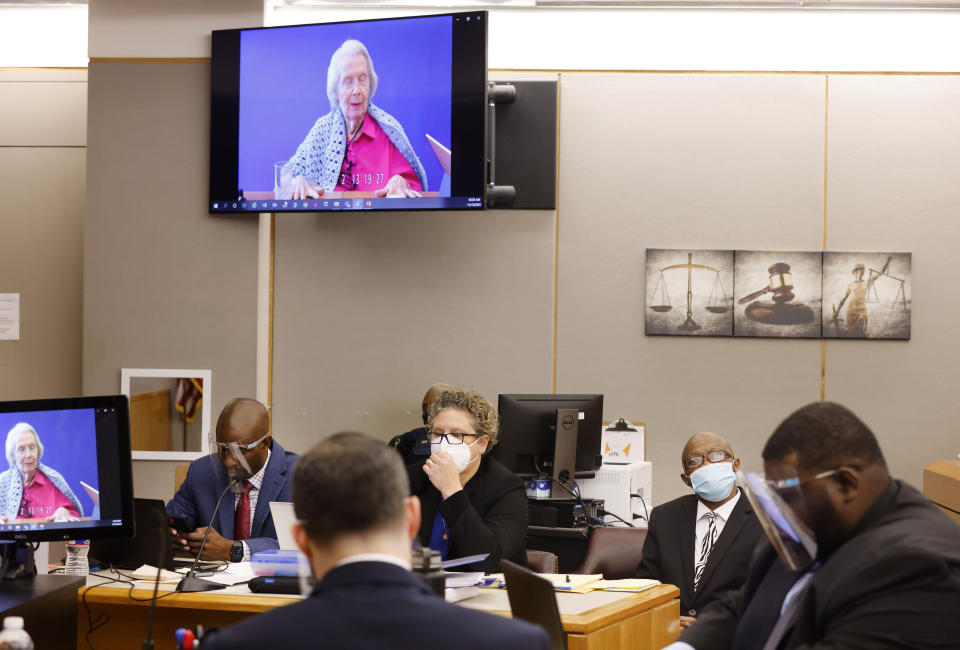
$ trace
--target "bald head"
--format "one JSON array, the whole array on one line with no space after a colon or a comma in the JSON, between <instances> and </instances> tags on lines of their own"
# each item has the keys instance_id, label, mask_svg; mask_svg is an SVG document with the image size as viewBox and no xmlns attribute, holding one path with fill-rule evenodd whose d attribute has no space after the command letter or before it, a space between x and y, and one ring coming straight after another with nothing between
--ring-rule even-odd
<instances>
[{"instance_id":1,"label":"bald head","mask_svg":"<svg viewBox=\"0 0 960 650\"><path fill-rule=\"evenodd\" d=\"M220 448L220 459L232 480L241 468L251 474L256 474L267 462L272 441L272 437L267 437L269 430L269 421L266 408L258 401L247 398L237 398L230 401L221 412L216 425L216 439L218 443L235 443L241 446L247 446L258 441L263 442L239 454L226 453Z\"/></svg>"},{"instance_id":2,"label":"bald head","mask_svg":"<svg viewBox=\"0 0 960 650\"><path fill-rule=\"evenodd\" d=\"M681 462L685 473L687 469L687 460L693 456L705 456L712 451L719 450L723 450L730 454L731 458L735 457L731 446L725 438L714 433L708 432L700 432L692 436L687 442L682 451Z\"/></svg>"},{"instance_id":3,"label":"bald head","mask_svg":"<svg viewBox=\"0 0 960 650\"><path fill-rule=\"evenodd\" d=\"M435 383L430 386L423 397L422 404L422 418L425 425L428 419L431 407L443 392L456 389L455 387L446 383Z\"/></svg>"},{"instance_id":4,"label":"bald head","mask_svg":"<svg viewBox=\"0 0 960 650\"><path fill-rule=\"evenodd\" d=\"M222 442L236 442L240 444L245 444L255 441L267 433L268 427L268 418L266 409L263 404L255 400L247 398L237 398L230 401L223 409L218 419L216 430L218 440Z\"/></svg>"}]
</instances>

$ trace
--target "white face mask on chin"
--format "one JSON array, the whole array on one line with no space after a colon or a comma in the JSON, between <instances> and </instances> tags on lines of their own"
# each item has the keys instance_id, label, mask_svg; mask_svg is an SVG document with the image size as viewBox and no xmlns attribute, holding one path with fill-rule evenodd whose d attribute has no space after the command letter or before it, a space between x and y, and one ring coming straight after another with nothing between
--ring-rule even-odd
<instances>
[{"instance_id":1,"label":"white face mask on chin","mask_svg":"<svg viewBox=\"0 0 960 650\"><path fill-rule=\"evenodd\" d=\"M440 441L431 443L431 455L442 451L448 453L457 464L458 472L461 473L475 460L480 458L472 458L471 449L473 445L477 444L478 440L470 444L449 444L446 439L441 439Z\"/></svg>"}]
</instances>

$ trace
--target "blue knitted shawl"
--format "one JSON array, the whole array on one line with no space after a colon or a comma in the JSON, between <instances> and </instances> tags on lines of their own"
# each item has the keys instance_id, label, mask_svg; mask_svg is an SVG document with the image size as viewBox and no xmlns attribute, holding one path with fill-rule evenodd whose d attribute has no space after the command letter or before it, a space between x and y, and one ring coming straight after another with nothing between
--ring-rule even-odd
<instances>
[{"instance_id":1,"label":"blue knitted shawl","mask_svg":"<svg viewBox=\"0 0 960 650\"><path fill-rule=\"evenodd\" d=\"M0 473L0 515L12 519L16 518L22 501L23 489L22 477L18 469L14 467ZM79 501L61 474L55 470L38 462L37 471L42 472L58 490L64 494L77 510L80 516L83 516L83 510Z\"/></svg>"},{"instance_id":2,"label":"blue knitted shawl","mask_svg":"<svg viewBox=\"0 0 960 650\"><path fill-rule=\"evenodd\" d=\"M335 107L328 113L317 120L302 143L283 169L290 172L292 177L302 175L316 185L328 191L335 189L341 170L346 149L346 132L345 121L339 107ZM403 129L399 121L369 101L366 115L374 118L391 142L412 167L420 182L422 191L427 189L427 179L425 171Z\"/></svg>"}]
</instances>

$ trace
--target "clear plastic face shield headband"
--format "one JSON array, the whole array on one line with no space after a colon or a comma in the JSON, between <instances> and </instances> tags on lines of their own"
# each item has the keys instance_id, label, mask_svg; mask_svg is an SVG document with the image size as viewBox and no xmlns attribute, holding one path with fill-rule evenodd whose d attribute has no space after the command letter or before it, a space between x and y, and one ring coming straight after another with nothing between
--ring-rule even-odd
<instances>
[{"instance_id":1,"label":"clear plastic face shield headband","mask_svg":"<svg viewBox=\"0 0 960 650\"><path fill-rule=\"evenodd\" d=\"M225 474L228 480L238 480L232 488L235 492L241 489L240 485L244 479L248 478L254 474L247 456L256 450L260 449L271 433L267 432L261 438L248 444L240 444L235 442L225 443L211 440L210 447L211 461L215 471L219 475Z\"/></svg>"},{"instance_id":2,"label":"clear plastic face shield headband","mask_svg":"<svg viewBox=\"0 0 960 650\"><path fill-rule=\"evenodd\" d=\"M817 545L814 534L801 518L807 513L807 504L801 487L802 483L832 475L835 471L824 472L804 481L800 480L794 468L778 465L766 476L751 472L737 472L738 482L751 504L766 535L783 562L793 571L805 570L813 564L817 555Z\"/></svg>"}]
</instances>

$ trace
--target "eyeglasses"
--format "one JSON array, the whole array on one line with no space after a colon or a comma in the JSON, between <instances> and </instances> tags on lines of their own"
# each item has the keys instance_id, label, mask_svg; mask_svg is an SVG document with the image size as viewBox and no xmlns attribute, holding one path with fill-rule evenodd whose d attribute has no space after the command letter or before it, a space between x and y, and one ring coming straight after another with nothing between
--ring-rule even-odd
<instances>
[{"instance_id":1,"label":"eyeglasses","mask_svg":"<svg viewBox=\"0 0 960 650\"><path fill-rule=\"evenodd\" d=\"M778 480L766 479L766 483L772 488L778 490L794 488L806 483L833 475L839 472L835 469L822 472L807 479L801 480L797 477L793 477L786 479Z\"/></svg>"},{"instance_id":2,"label":"eyeglasses","mask_svg":"<svg viewBox=\"0 0 960 650\"><path fill-rule=\"evenodd\" d=\"M271 435L268 431L264 436L254 442L246 445L242 445L235 443L224 443L217 441L218 454L222 457L226 455L229 450L235 449L245 454L253 450L268 437Z\"/></svg>"},{"instance_id":3,"label":"eyeglasses","mask_svg":"<svg viewBox=\"0 0 960 650\"><path fill-rule=\"evenodd\" d=\"M715 450L708 453L705 457L700 455L692 456L684 460L684 466L688 472L703 465L705 458L712 463L722 462L728 458L732 458L732 455L728 452L724 450Z\"/></svg>"},{"instance_id":4,"label":"eyeglasses","mask_svg":"<svg viewBox=\"0 0 960 650\"><path fill-rule=\"evenodd\" d=\"M478 437L482 434L458 433L434 433L432 432L427 434L427 439L432 443L437 442L442 439L446 440L448 444L453 445L463 444L465 436Z\"/></svg>"}]
</instances>

